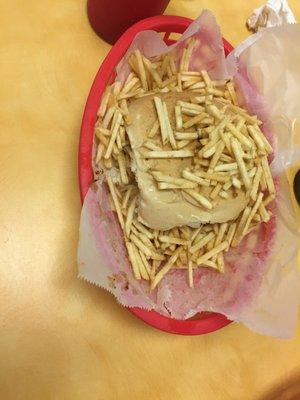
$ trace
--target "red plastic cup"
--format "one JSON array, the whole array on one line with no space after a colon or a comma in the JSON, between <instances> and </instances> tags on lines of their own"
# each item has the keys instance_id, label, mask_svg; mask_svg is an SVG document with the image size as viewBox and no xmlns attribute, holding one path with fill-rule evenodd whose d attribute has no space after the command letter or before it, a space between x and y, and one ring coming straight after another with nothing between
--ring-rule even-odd
<instances>
[{"instance_id":1,"label":"red plastic cup","mask_svg":"<svg viewBox=\"0 0 300 400\"><path fill-rule=\"evenodd\" d=\"M95 32L103 39L110 44L114 44L121 35L133 24L142 19L156 15L161 15L165 10L170 0L88 0L87 5L87 12L90 23Z\"/></svg>"}]
</instances>

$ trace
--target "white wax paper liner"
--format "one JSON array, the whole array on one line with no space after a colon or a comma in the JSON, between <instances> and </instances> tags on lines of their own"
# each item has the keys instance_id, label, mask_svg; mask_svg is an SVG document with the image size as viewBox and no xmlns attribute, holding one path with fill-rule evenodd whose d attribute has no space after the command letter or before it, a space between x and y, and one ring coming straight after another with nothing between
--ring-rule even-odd
<instances>
[{"instance_id":1,"label":"white wax paper liner","mask_svg":"<svg viewBox=\"0 0 300 400\"><path fill-rule=\"evenodd\" d=\"M271 138L276 150L273 162L278 194L276 202L272 205L273 217L269 223L262 225L245 238L238 248L230 250L226 256L226 271L224 275L210 269L200 268L194 274L195 289L188 288L185 270L174 270L164 278L153 293L149 294L148 283L136 281L133 277L123 241L122 234L115 215L110 208L106 186L98 182L93 185L86 196L81 216L80 237L78 253L79 276L112 292L120 303L126 306L135 306L154 310L177 319L185 319L201 311L221 312L232 320L241 322L257 332L282 337L292 336L296 320L300 286L296 263L296 256L298 245L298 237L285 174L285 170L291 158L297 159L298 154L292 146L292 130L291 115L283 112L290 104L277 102L282 112L278 116L278 108L270 107L263 92L265 80L272 81L272 68L268 76L253 73L251 59L242 58L243 52L238 59L233 56L225 60L220 31L213 16L209 11L205 11L187 30L179 43L168 48L157 33L148 30L138 34L117 69L117 79L124 80L128 73L127 59L133 50L138 48L148 57L171 51L176 57L180 56L183 41L192 35L199 39L199 43L192 56L192 67L196 69L207 69L214 79L223 79L233 74L239 90L239 98L249 110L260 117L264 123L264 132ZM292 80L288 65L285 70L287 79ZM272 50L272 56L276 49L267 47L264 54L267 60L268 50ZM282 140L282 135L286 136L290 140ZM274 128L273 119L278 122ZM277 91L285 90L284 86Z\"/></svg>"}]
</instances>

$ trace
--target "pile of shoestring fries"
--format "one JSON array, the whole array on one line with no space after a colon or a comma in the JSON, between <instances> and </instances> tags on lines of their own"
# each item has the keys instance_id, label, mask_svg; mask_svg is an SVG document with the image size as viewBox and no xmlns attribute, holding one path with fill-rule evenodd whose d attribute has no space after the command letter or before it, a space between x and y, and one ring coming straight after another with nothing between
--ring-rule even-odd
<instances>
[{"instance_id":1,"label":"pile of shoestring fries","mask_svg":"<svg viewBox=\"0 0 300 400\"><path fill-rule=\"evenodd\" d=\"M97 148L95 162L97 174L100 170L109 188L112 206L116 213L124 234L125 241L135 278L150 281L151 291L171 269L186 269L189 286L193 287L193 269L200 267L210 267L222 273L225 269L224 254L231 246L236 247L244 237L260 223L269 221L272 214L266 207L275 199L275 189L269 166L268 157L274 150L260 129L261 121L239 106L233 82L229 80L212 80L206 71L189 71L190 57L197 40L190 39L183 50L180 62L175 64L173 56L169 54L148 59L137 49L128 60L131 70L125 83L117 81L107 87L102 97L95 129ZM127 107L132 100L152 95L158 118L149 131L144 146L146 158L193 158L192 167L183 169L181 179L168 176L158 171L150 171L160 190L179 190L204 209L213 210L215 201L218 197L224 199L236 196L237 191L244 191L248 203L237 219L223 223L205 224L197 228L182 226L165 231L154 230L141 223L138 213L139 193L132 167L133 154L126 131L132 120ZM160 93L189 91L192 95L189 101L177 101L173 111L175 116L176 126L172 129L165 102L159 97ZM193 140L197 143L196 152L185 149ZM209 195L204 196L201 191L205 187L210 189ZM217 107L216 102L222 107Z\"/></svg>"}]
</instances>

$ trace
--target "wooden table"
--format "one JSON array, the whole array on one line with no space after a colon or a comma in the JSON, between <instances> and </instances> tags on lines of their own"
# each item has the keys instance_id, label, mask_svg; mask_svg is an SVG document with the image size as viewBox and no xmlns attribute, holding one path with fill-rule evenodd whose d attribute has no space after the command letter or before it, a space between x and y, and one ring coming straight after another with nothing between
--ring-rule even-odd
<instances>
[{"instance_id":1,"label":"wooden table","mask_svg":"<svg viewBox=\"0 0 300 400\"><path fill-rule=\"evenodd\" d=\"M0 174L0 251L1 273L0 302L1 308L0 327L0 398L4 400L77 400L122 400L133 399L178 400L275 399L275 395L265 396L278 387L300 381L300 330L293 340L280 340L260 336L237 324L233 324L218 332L209 335L196 337L183 337L162 333L145 325L117 304L113 298L102 290L77 279L76 253L80 207L77 177L77 149L82 112L92 80L100 64L110 47L96 36L88 24L85 10L86 0L36 1L1 0L1 41ZM173 0L166 12L195 18L204 6L214 11L224 36L235 46L248 35L244 25L246 18L260 2L232 0L225 6L222 1ZM290 4L300 20L300 2L292 0Z\"/></svg>"}]
</instances>

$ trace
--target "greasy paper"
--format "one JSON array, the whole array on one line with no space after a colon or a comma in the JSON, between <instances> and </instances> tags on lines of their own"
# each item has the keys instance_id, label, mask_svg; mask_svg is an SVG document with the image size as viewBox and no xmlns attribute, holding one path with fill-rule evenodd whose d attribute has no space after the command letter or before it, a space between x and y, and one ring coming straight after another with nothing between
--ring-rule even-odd
<instances>
[{"instance_id":1,"label":"greasy paper","mask_svg":"<svg viewBox=\"0 0 300 400\"><path fill-rule=\"evenodd\" d=\"M138 35L117 69L118 79L123 80L128 72L126 60L131 51L138 47L148 56L168 51L179 54L182 48L182 42L191 34L199 38L200 42L192 57L194 68L206 68L213 78L225 78L234 73L240 100L249 111L259 116L264 123L263 130L276 148L272 168L278 193L277 199L272 206L273 217L269 223L261 225L243 240L239 248L230 250L225 260L227 268L224 274L205 268L199 268L194 275L194 289L188 287L185 270L171 271L160 283L155 291L149 294L148 283L136 281L133 277L123 241L122 234L114 214L111 210L106 187L99 182L93 185L86 196L82 211L78 254L79 276L112 292L120 303L126 306L136 306L154 310L177 319L186 319L201 311L221 312L233 320L242 322L257 332L286 338L293 334L299 301L300 287L296 264L298 241L297 230L286 173L291 164L299 159L294 142L293 129L300 112L299 91L300 58L295 55L300 53L300 27L295 25L266 29L253 37L226 60L224 54L220 31L211 12L204 12L190 27L178 44L168 49L157 33L146 31ZM291 51L289 47L291 40L294 45Z\"/></svg>"},{"instance_id":2,"label":"greasy paper","mask_svg":"<svg viewBox=\"0 0 300 400\"><path fill-rule=\"evenodd\" d=\"M293 13L288 4L287 0L268 0L265 4L260 7L253 10L253 12L247 21L247 26L249 30L257 31L268 27L272 27L283 24L292 23L296 23L295 17Z\"/></svg>"}]
</instances>

